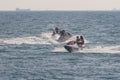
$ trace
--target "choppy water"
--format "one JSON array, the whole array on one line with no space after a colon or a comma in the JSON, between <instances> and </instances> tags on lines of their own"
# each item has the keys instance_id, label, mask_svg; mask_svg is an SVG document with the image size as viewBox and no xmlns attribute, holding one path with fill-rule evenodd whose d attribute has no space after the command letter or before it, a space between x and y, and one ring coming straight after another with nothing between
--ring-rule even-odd
<instances>
[{"instance_id":1,"label":"choppy water","mask_svg":"<svg viewBox=\"0 0 120 80\"><path fill-rule=\"evenodd\" d=\"M39 12L0 12L0 80L120 80L120 32L119 34L120 28L120 12L102 11L78 11L74 12L70 11L67 12L63 11L43 11ZM76 52L72 53L67 52L63 47L64 43L60 44L51 38L51 33L54 27L56 27L56 26L69 32L73 34L73 37L70 39L74 39L76 35L82 35L85 37L86 41L85 48L81 51Z\"/></svg>"}]
</instances>

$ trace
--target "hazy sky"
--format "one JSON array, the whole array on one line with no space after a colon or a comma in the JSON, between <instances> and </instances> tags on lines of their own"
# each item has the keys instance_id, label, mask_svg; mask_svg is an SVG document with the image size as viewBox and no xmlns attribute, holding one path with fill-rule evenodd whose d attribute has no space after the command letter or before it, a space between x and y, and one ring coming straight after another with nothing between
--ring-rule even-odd
<instances>
[{"instance_id":1,"label":"hazy sky","mask_svg":"<svg viewBox=\"0 0 120 80\"><path fill-rule=\"evenodd\" d=\"M15 10L15 8L29 8L33 10L110 10L114 8L119 8L120 10L120 0L0 0L0 10Z\"/></svg>"}]
</instances>

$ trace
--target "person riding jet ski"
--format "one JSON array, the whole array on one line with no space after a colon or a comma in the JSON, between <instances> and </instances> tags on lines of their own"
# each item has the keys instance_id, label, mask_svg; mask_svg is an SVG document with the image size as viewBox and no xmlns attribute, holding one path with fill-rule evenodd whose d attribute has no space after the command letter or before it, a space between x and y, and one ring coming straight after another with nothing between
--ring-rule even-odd
<instances>
[{"instance_id":1,"label":"person riding jet ski","mask_svg":"<svg viewBox=\"0 0 120 80\"><path fill-rule=\"evenodd\" d=\"M52 36L54 36L56 34L60 34L61 31L60 30L57 26L53 32Z\"/></svg>"},{"instance_id":2,"label":"person riding jet ski","mask_svg":"<svg viewBox=\"0 0 120 80\"><path fill-rule=\"evenodd\" d=\"M83 35L82 37L81 35L79 39L79 36L76 37L76 42L79 48L83 49L84 41Z\"/></svg>"}]
</instances>

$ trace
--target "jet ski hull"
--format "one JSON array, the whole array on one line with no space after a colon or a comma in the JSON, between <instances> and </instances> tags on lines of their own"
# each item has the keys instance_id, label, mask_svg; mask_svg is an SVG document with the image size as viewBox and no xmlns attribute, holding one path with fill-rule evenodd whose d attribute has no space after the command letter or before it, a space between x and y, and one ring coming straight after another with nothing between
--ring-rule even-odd
<instances>
[{"instance_id":1,"label":"jet ski hull","mask_svg":"<svg viewBox=\"0 0 120 80\"><path fill-rule=\"evenodd\" d=\"M74 52L79 50L79 48L70 46L69 45L65 45L64 48L69 52Z\"/></svg>"},{"instance_id":2,"label":"jet ski hull","mask_svg":"<svg viewBox=\"0 0 120 80\"><path fill-rule=\"evenodd\" d=\"M64 42L70 38L72 37L72 35L68 35L66 36L60 36L58 40L56 41L60 42Z\"/></svg>"}]
</instances>

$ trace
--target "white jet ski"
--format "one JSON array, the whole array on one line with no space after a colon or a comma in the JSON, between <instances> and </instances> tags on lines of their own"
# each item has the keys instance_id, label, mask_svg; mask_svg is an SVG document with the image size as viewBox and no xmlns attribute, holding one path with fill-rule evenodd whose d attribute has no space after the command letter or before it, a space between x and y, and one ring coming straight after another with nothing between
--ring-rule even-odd
<instances>
[{"instance_id":1,"label":"white jet ski","mask_svg":"<svg viewBox=\"0 0 120 80\"><path fill-rule=\"evenodd\" d=\"M69 42L65 45L64 46L65 49L69 52L74 52L79 50L79 48L77 44L78 43L73 42L75 41L71 41Z\"/></svg>"}]
</instances>

